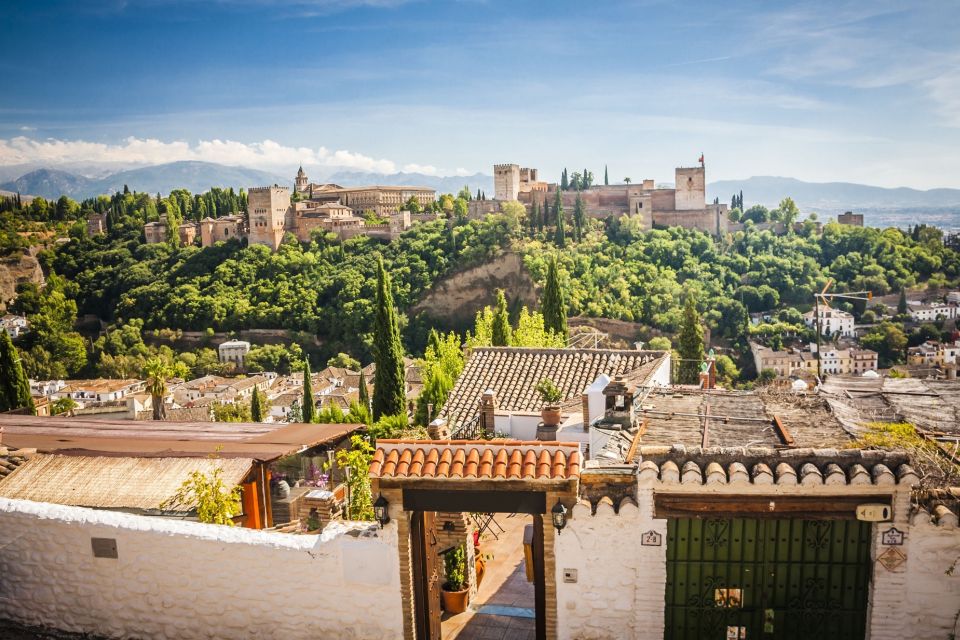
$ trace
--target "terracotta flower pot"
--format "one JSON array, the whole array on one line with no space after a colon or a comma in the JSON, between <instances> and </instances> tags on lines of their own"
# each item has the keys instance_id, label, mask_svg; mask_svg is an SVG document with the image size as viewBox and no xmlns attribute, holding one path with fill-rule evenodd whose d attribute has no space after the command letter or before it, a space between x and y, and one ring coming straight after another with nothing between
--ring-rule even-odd
<instances>
[{"instance_id":1,"label":"terracotta flower pot","mask_svg":"<svg viewBox=\"0 0 960 640\"><path fill-rule=\"evenodd\" d=\"M449 591L445 588L441 590L442 601L444 610L451 614L456 614L463 613L467 609L469 590L469 586L465 585L463 589L459 591Z\"/></svg>"},{"instance_id":2,"label":"terracotta flower pot","mask_svg":"<svg viewBox=\"0 0 960 640\"><path fill-rule=\"evenodd\" d=\"M545 405L541 411L541 417L544 425L551 426L559 425L561 418L561 409L559 405Z\"/></svg>"}]
</instances>

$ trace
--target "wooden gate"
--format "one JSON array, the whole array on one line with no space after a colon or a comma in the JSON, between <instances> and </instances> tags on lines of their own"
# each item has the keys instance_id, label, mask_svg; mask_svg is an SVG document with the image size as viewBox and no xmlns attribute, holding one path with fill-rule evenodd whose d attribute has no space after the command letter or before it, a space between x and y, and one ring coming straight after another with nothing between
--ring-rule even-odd
<instances>
[{"instance_id":1,"label":"wooden gate","mask_svg":"<svg viewBox=\"0 0 960 640\"><path fill-rule=\"evenodd\" d=\"M716 519L670 519L668 527L665 639L723 640L730 638L793 640L850 640L864 637L870 574L870 524L852 520L793 520L724 518Z\"/></svg>"},{"instance_id":2,"label":"wooden gate","mask_svg":"<svg viewBox=\"0 0 960 640\"><path fill-rule=\"evenodd\" d=\"M435 528L435 512L418 511L413 513L411 525L411 544L414 573L414 582L416 610L417 639L440 640L441 636L441 578L439 554L440 550Z\"/></svg>"}]
</instances>

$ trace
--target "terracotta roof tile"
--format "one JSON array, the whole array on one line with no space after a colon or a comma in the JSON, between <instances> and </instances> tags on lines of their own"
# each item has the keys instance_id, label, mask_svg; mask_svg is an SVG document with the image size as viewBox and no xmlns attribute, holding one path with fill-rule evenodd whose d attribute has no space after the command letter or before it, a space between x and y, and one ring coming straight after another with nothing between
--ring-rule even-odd
<instances>
[{"instance_id":1,"label":"terracotta roof tile","mask_svg":"<svg viewBox=\"0 0 960 640\"><path fill-rule=\"evenodd\" d=\"M455 441L445 440L379 440L369 468L369 476L381 478L464 478L513 480L530 479L565 480L579 476L582 460L578 443L570 443L506 440Z\"/></svg>"},{"instance_id":2,"label":"terracotta roof tile","mask_svg":"<svg viewBox=\"0 0 960 640\"><path fill-rule=\"evenodd\" d=\"M612 378L621 375L634 384L644 384L660 363L665 353L657 351L590 349L539 349L508 347L486 347L473 349L462 372L449 396L441 416L452 426L468 422L477 416L480 399L488 388L496 393L498 410L539 412L542 403L535 389L538 382L547 376L554 381L563 394L561 404L579 400L580 394L603 373Z\"/></svg>"}]
</instances>

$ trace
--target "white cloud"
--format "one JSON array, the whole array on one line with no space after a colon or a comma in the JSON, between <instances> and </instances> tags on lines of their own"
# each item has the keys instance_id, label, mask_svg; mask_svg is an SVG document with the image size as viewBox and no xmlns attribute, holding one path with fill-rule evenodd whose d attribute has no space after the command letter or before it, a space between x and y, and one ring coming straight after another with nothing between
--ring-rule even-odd
<instances>
[{"instance_id":1,"label":"white cloud","mask_svg":"<svg viewBox=\"0 0 960 640\"><path fill-rule=\"evenodd\" d=\"M36 129L35 127L24 125L23 125L19 127L19 131L28 132L35 131Z\"/></svg>"},{"instance_id":2,"label":"white cloud","mask_svg":"<svg viewBox=\"0 0 960 640\"><path fill-rule=\"evenodd\" d=\"M165 142L157 139L129 137L117 144L109 144L79 140L35 139L24 136L18 136L10 139L0 139L0 165L11 165L29 163L115 163L133 165L157 164L187 160L202 161L267 169L279 169L298 164L326 167L348 168L353 170L392 173L396 171L396 165L392 160L374 158L346 150L330 150L322 146L317 148L286 146L271 140L254 143L245 143L221 139L202 140L193 145L185 141Z\"/></svg>"},{"instance_id":3,"label":"white cloud","mask_svg":"<svg viewBox=\"0 0 960 640\"><path fill-rule=\"evenodd\" d=\"M439 175L438 170L435 166L429 165L422 165L414 163L403 165L402 171L408 173L417 173L434 176Z\"/></svg>"}]
</instances>

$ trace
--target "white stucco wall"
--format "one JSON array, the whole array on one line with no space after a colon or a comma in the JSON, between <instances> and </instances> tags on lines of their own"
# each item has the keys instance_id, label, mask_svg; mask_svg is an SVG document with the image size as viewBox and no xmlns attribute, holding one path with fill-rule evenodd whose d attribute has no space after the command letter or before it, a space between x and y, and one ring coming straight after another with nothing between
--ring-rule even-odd
<instances>
[{"instance_id":1,"label":"white stucco wall","mask_svg":"<svg viewBox=\"0 0 960 640\"><path fill-rule=\"evenodd\" d=\"M402 622L396 525L391 524L381 531L371 524L331 524L321 536L298 536L0 498L0 618L111 637L137 637L191 639L234 638L401 638ZM91 537L114 538L118 548L118 559L93 558Z\"/></svg>"},{"instance_id":2,"label":"white stucco wall","mask_svg":"<svg viewBox=\"0 0 960 640\"><path fill-rule=\"evenodd\" d=\"M916 523L910 527L908 535L908 556L906 572L906 590L908 602L904 612L906 617L903 637L908 637L915 630L922 630L922 634L913 637L941 638L960 637L960 552L960 529L954 526L937 526L929 522ZM946 573L952 568L951 574Z\"/></svg>"},{"instance_id":3,"label":"white stucco wall","mask_svg":"<svg viewBox=\"0 0 960 640\"><path fill-rule=\"evenodd\" d=\"M604 502L599 503L596 515L591 515L589 505L579 504L573 509L567 526L555 540L557 588L558 634L560 639L594 640L624 638L650 640L663 638L664 610L664 587L666 580L666 538L667 520L652 520L652 489L640 489L640 509L630 501L621 506L619 514L615 514L612 506ZM653 530L661 535L661 546L642 546L640 540L641 534ZM564 583L564 569L576 569L577 583Z\"/></svg>"}]
</instances>

